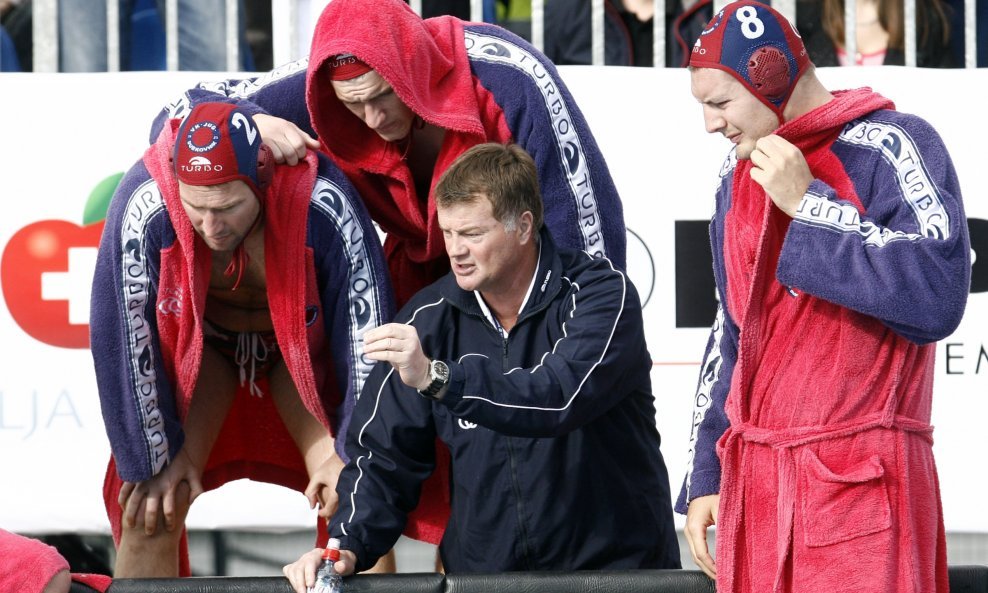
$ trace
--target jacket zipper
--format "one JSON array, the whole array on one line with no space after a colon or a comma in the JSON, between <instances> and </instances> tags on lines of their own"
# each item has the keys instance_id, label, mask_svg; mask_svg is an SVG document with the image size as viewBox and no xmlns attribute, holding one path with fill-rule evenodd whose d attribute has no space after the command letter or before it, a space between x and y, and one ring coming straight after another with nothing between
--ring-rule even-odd
<instances>
[{"instance_id":1,"label":"jacket zipper","mask_svg":"<svg viewBox=\"0 0 988 593\"><path fill-rule=\"evenodd\" d=\"M518 465L513 446L513 439L509 436L504 436L509 462L512 489L515 497L515 506L520 537L522 559L527 569L531 570L535 569L531 547L528 536L525 518L525 506L518 474ZM502 371L506 371L509 367L508 336L499 328L492 328L501 341L502 361Z\"/></svg>"},{"instance_id":2,"label":"jacket zipper","mask_svg":"<svg viewBox=\"0 0 988 593\"><path fill-rule=\"evenodd\" d=\"M532 561L532 557L531 545L529 541L525 519L525 507L522 496L518 478L516 457L513 450L512 441L512 437L506 435L505 438L511 472L512 487L515 495L515 503L521 543L522 558L528 571L536 568Z\"/></svg>"}]
</instances>

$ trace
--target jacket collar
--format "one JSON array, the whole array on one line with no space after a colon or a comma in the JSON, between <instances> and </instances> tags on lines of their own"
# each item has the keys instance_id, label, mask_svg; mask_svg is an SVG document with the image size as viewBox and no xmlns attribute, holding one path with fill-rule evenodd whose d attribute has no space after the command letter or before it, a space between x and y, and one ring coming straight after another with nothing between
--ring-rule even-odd
<instances>
[{"instance_id":1,"label":"jacket collar","mask_svg":"<svg viewBox=\"0 0 988 593\"><path fill-rule=\"evenodd\" d=\"M546 307L555 297L561 288L562 263L557 249L547 229L544 225L540 232L540 249L539 260L529 293L518 318L519 323L530 314ZM462 289L457 283L454 273L450 271L439 283L440 294L453 306L467 313L477 316L486 317L475 292Z\"/></svg>"}]
</instances>

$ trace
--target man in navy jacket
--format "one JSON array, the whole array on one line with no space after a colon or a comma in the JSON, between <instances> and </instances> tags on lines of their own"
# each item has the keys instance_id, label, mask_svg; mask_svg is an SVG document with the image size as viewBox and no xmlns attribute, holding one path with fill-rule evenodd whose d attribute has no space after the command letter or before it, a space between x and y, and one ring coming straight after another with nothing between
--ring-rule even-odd
<instances>
[{"instance_id":1,"label":"man in navy jacket","mask_svg":"<svg viewBox=\"0 0 988 593\"><path fill-rule=\"evenodd\" d=\"M346 448L350 460L338 483L340 507L330 523L330 536L341 539L343 551L336 568L344 574L367 569L395 543L418 500L420 485L433 469L435 437L441 438L451 450L451 517L440 547L443 564L449 572L661 568L681 566L672 518L668 478L660 450L639 297L627 277L606 258L595 258L582 251L557 249L542 223L542 203L533 159L517 145L482 144L468 150L449 168L437 186L437 209L452 272L414 296L394 322L365 333L365 357L389 363L375 366L354 411ZM297 592L313 583L322 550L315 549L284 569Z\"/></svg>"}]
</instances>

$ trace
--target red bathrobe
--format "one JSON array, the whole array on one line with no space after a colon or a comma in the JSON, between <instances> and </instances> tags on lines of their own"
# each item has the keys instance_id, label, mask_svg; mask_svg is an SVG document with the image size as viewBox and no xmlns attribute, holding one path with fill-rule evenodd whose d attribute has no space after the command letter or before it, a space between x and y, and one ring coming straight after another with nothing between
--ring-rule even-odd
<instances>
[{"instance_id":1,"label":"red bathrobe","mask_svg":"<svg viewBox=\"0 0 988 593\"><path fill-rule=\"evenodd\" d=\"M531 154L537 167L545 210L545 224L559 245L607 257L619 268L625 268L625 231L621 203L603 158L577 105L547 58L524 41L495 26L444 17L423 20L399 0L333 0L320 17L314 33L306 79L306 102L313 127L327 152L352 181L364 199L373 219L388 233L384 246L398 307L450 269L437 216L433 191L443 172L466 150L482 142L515 142ZM336 96L324 65L339 53L353 53L386 80L403 103L424 122L445 130L428 188L417 188L402 151L393 143L386 142L349 111ZM426 482L417 510L411 517L406 535L438 544L449 516L448 451L439 444L434 477Z\"/></svg>"},{"instance_id":2,"label":"red bathrobe","mask_svg":"<svg viewBox=\"0 0 988 593\"><path fill-rule=\"evenodd\" d=\"M334 402L323 402L320 395L332 377L326 339L319 322L306 327L306 305L319 302L311 250L305 246L306 219L317 168L316 156L310 152L304 165L279 168L267 195L278 196L277 204L269 203L265 211L265 260L269 306L280 351L306 408L331 432L335 432ZM161 191L177 240L161 252L157 316L158 336L167 375L174 378L175 399L180 420L185 418L199 374L203 348L202 324L211 266L211 253L195 233L181 203L170 159L177 119L165 127L157 143L148 148L143 163ZM302 492L309 481L306 468L295 443L282 422L271 397L251 397L245 387L240 388L203 471L203 487L208 491L236 479L246 478L277 484ZM122 510L116 500L122 483L112 457L104 482L104 497L115 541L120 542ZM159 304L184 291L190 292L184 302L191 306L191 314L175 315ZM180 574L190 575L185 537L180 550ZM324 545L327 535L320 518L317 545Z\"/></svg>"},{"instance_id":3,"label":"red bathrobe","mask_svg":"<svg viewBox=\"0 0 988 593\"><path fill-rule=\"evenodd\" d=\"M860 278L858 295L876 288L885 270L881 267L896 251L920 248L921 237L865 248L874 270L840 251L822 254L817 246L812 257L795 242L815 233L857 242L853 217L842 234L820 226L797 213L798 224L773 205L759 184L750 179L751 160L738 161L731 183L733 199L724 226L724 260L727 275L727 309L741 330L738 357L725 410L731 424L717 444L722 467L720 512L717 527L718 592L759 592L819 591L894 592L948 591L944 532L930 425L934 344L918 345L891 329L877 318L812 294L790 279L814 275L814 271L799 268L808 261L828 261L845 279ZM880 177L868 156L847 158L853 154L875 155L880 143L866 151L847 143L834 147L839 135L852 129L844 125L880 110L892 110L892 102L867 90L836 93L836 100L784 125L775 132L801 149L816 179L811 189L829 187L840 200L853 204L863 219L871 213L862 204L870 204L876 213L905 202L893 177ZM916 141L901 154L927 140L908 117L891 111L879 111L875 122L895 121L898 128L887 127L901 138ZM933 182L948 188L952 170L930 168Z\"/></svg>"},{"instance_id":4,"label":"red bathrobe","mask_svg":"<svg viewBox=\"0 0 988 593\"><path fill-rule=\"evenodd\" d=\"M0 592L42 593L50 581L61 571L68 571L70 567L66 559L55 548L40 541L0 529ZM71 575L73 581L87 586L87 590L106 591L113 579L103 575L76 573Z\"/></svg>"}]
</instances>

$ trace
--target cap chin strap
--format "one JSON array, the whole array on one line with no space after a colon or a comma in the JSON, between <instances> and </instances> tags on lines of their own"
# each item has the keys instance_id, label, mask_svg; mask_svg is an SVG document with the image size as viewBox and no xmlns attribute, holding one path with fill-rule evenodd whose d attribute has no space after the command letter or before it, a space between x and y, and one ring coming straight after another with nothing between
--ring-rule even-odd
<instances>
[{"instance_id":1,"label":"cap chin strap","mask_svg":"<svg viewBox=\"0 0 988 593\"><path fill-rule=\"evenodd\" d=\"M256 228L263 217L264 209L263 202L260 202L260 208L252 224L244 237L234 250L231 260L223 272L224 276L229 277L236 275L236 279L233 286L230 290L235 291L240 285L243 279L244 274L250 261L250 258L244 246L246 240Z\"/></svg>"},{"instance_id":2,"label":"cap chin strap","mask_svg":"<svg viewBox=\"0 0 988 593\"><path fill-rule=\"evenodd\" d=\"M401 152L400 159L404 161L408 157L414 138L414 134L416 130L420 130L425 127L425 123L423 119L416 114L411 125L407 135L403 138L388 143L395 146Z\"/></svg>"}]
</instances>

